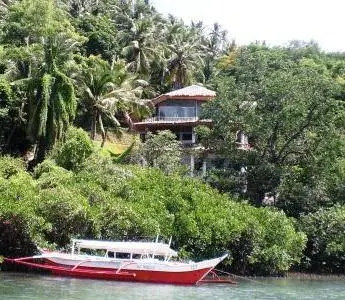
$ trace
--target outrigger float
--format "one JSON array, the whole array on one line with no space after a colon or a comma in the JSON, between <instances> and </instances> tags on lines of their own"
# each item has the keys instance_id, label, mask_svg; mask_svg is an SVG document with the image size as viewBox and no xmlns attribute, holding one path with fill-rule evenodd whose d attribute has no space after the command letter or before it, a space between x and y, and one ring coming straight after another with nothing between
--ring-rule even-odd
<instances>
[{"instance_id":1,"label":"outrigger float","mask_svg":"<svg viewBox=\"0 0 345 300\"><path fill-rule=\"evenodd\" d=\"M171 239L169 244L158 242L158 238L155 242L117 242L73 239L72 242L72 248L71 253L51 252L44 252L39 255L12 259L6 258L5 261L23 265L33 268L50 271L53 275L96 279L143 282L171 284L194 285L202 283L235 283L234 281L226 279L221 279L215 274L214 267L226 258L227 254L220 257L199 262L180 262L171 260L171 258L177 256L177 252L170 248ZM97 255L82 254L81 251L86 251L97 253Z\"/></svg>"}]
</instances>

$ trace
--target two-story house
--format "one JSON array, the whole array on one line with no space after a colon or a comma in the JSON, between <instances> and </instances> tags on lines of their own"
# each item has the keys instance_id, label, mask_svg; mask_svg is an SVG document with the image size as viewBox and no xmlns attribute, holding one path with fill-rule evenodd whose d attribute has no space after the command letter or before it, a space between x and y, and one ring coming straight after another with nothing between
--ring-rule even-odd
<instances>
[{"instance_id":1,"label":"two-story house","mask_svg":"<svg viewBox=\"0 0 345 300\"><path fill-rule=\"evenodd\" d=\"M154 111L153 116L149 118L132 124L132 128L140 134L142 141L145 141L146 132L156 132L162 130L169 130L173 132L184 148L182 162L190 166L190 174L193 176L198 174L202 176L206 176L206 169L212 166L216 168L219 163L215 163L215 161L223 161L223 159L208 153L198 142L194 131L195 127L201 125L212 126L212 120L208 119L201 119L200 117L203 104L208 101L212 101L216 96L215 92L199 85L192 85L187 87L169 92L161 95L149 101L149 105L151 105ZM237 148L241 150L250 150L250 146L248 142L248 137L241 129L234 134L234 142Z\"/></svg>"},{"instance_id":2,"label":"two-story house","mask_svg":"<svg viewBox=\"0 0 345 300\"><path fill-rule=\"evenodd\" d=\"M213 120L207 119L201 119L200 116L202 104L213 99L216 95L216 93L204 87L197 85L192 85L187 87L169 92L161 95L151 100L150 103L154 109L154 115L150 118L137 122L133 123L133 129L140 133L142 140L145 140L145 136L147 132L154 132L167 129L176 134L177 138L186 149L185 154L184 161L190 165L192 176L196 165L194 151L187 151L196 146L196 136L194 130L195 126L202 125L211 126ZM206 161L202 161L202 172L206 174Z\"/></svg>"}]
</instances>

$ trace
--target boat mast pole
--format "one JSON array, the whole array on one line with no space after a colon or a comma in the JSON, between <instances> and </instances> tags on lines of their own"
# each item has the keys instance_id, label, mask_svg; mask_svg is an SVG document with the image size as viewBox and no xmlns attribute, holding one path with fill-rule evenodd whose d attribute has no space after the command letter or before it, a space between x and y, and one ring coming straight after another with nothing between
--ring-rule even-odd
<instances>
[{"instance_id":1,"label":"boat mast pole","mask_svg":"<svg viewBox=\"0 0 345 300\"><path fill-rule=\"evenodd\" d=\"M75 246L75 239L72 239L72 248L71 252L72 256L74 256Z\"/></svg>"},{"instance_id":2,"label":"boat mast pole","mask_svg":"<svg viewBox=\"0 0 345 300\"><path fill-rule=\"evenodd\" d=\"M152 258L154 258L157 246L158 245L155 245L155 246L154 250L152 254ZM158 233L156 237L155 244L156 244L158 243L159 239L159 235Z\"/></svg>"}]
</instances>

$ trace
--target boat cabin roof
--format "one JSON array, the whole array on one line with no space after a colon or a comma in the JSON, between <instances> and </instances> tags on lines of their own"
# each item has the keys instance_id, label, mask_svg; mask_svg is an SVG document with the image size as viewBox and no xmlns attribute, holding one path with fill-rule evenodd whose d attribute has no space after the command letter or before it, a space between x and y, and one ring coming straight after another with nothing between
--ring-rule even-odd
<instances>
[{"instance_id":1,"label":"boat cabin roof","mask_svg":"<svg viewBox=\"0 0 345 300\"><path fill-rule=\"evenodd\" d=\"M159 242L123 242L111 241L89 240L73 240L75 248L83 249L90 249L105 250L109 251L125 253L142 254L150 254L166 256L177 256L177 252L171 249L168 244L166 244Z\"/></svg>"}]
</instances>

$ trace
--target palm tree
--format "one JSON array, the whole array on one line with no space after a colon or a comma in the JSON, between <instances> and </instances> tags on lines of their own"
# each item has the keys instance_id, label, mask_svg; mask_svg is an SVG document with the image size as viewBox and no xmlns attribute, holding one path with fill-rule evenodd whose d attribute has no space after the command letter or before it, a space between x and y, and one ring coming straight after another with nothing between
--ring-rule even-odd
<instances>
[{"instance_id":1,"label":"palm tree","mask_svg":"<svg viewBox=\"0 0 345 300\"><path fill-rule=\"evenodd\" d=\"M39 160L43 159L45 152L52 147L56 141L62 138L63 134L73 119L75 115L77 105L74 87L72 80L64 71L64 66L69 60L69 55L73 52L76 45L75 41L68 38L62 33L44 39L44 63L41 69L39 69L27 79L28 97L28 120L27 133L29 138L36 146L35 157Z\"/></svg>"},{"instance_id":2,"label":"palm tree","mask_svg":"<svg viewBox=\"0 0 345 300\"><path fill-rule=\"evenodd\" d=\"M173 41L167 45L167 51L169 54L168 58L166 62L166 66L163 77L167 82L172 84L173 88L177 89L185 86L191 83L197 72L200 72L202 65L203 67L202 52L200 46L200 37L192 31L187 30L180 26L176 33L173 37Z\"/></svg>"},{"instance_id":3,"label":"palm tree","mask_svg":"<svg viewBox=\"0 0 345 300\"><path fill-rule=\"evenodd\" d=\"M74 62L72 56L77 50L83 39L74 29L63 10L59 8L53 0L36 1L32 0L25 0L21 1L15 1L9 12L4 33L4 40L7 44L7 53L8 67L5 74L11 80L11 84L21 96L23 112L27 120L26 125L26 136L33 146L35 161L40 161L57 140L61 139L64 133L74 117L76 109L76 97L73 82L69 75L68 68Z\"/></svg>"},{"instance_id":4,"label":"palm tree","mask_svg":"<svg viewBox=\"0 0 345 300\"><path fill-rule=\"evenodd\" d=\"M132 27L129 34L130 35L125 37L128 41L127 45L122 49L122 54L129 62L128 68L132 71L144 75L146 78L149 74L150 70L150 63L152 59L156 56L157 52L157 48L153 48L154 40L154 27L152 19L148 18L141 18L136 20L132 20ZM128 35L128 32L125 33Z\"/></svg>"},{"instance_id":5,"label":"palm tree","mask_svg":"<svg viewBox=\"0 0 345 300\"><path fill-rule=\"evenodd\" d=\"M94 140L96 136L97 124L99 124L102 137L102 141L101 148L104 144L106 139L106 134L103 123L103 119L106 118L111 121L115 128L119 130L120 124L115 114L123 114L130 126L131 122L130 113L140 116L145 116L150 113L149 108L139 99L144 87L147 83L142 80L138 80L134 77L130 76L123 61L116 62L110 65L98 57L91 56L88 60L88 67L86 67L82 75L82 80L86 96L87 104L92 113L91 138Z\"/></svg>"},{"instance_id":6,"label":"palm tree","mask_svg":"<svg viewBox=\"0 0 345 300\"><path fill-rule=\"evenodd\" d=\"M221 29L221 27L218 23L214 23L211 31L208 36L204 38L202 43L202 47L204 54L204 65L203 72L206 82L210 79L214 73L215 66L216 62L216 59L225 48L227 45L227 32Z\"/></svg>"},{"instance_id":7,"label":"palm tree","mask_svg":"<svg viewBox=\"0 0 345 300\"><path fill-rule=\"evenodd\" d=\"M76 18L81 16L84 14L89 14L98 9L99 9L100 3L102 1L96 0L62 0L62 2L66 5L69 12L72 16Z\"/></svg>"}]
</instances>

